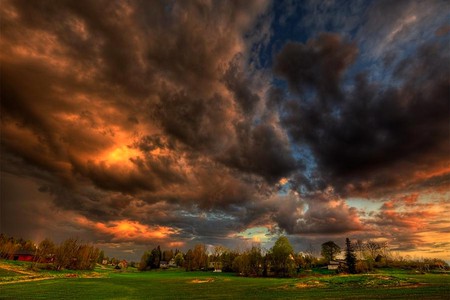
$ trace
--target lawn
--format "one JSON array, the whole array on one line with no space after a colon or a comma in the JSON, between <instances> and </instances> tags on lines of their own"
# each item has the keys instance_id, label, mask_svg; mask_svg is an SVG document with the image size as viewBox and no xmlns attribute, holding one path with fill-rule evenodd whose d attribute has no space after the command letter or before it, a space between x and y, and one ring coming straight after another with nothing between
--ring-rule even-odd
<instances>
[{"instance_id":1,"label":"lawn","mask_svg":"<svg viewBox=\"0 0 450 300\"><path fill-rule=\"evenodd\" d=\"M449 299L450 291L450 274L416 274L399 270L380 270L376 274L364 275L342 275L336 276L316 274L299 278L284 279L268 278L245 278L236 276L232 274L205 272L187 272L180 270L176 270L141 272L133 271L119 272L109 269L96 269L95 272L62 273L52 274L47 272L46 276L56 276L52 279L14 283L8 282L0 285L0 299L7 299L245 299L300 299L409 299Z\"/></svg>"}]
</instances>

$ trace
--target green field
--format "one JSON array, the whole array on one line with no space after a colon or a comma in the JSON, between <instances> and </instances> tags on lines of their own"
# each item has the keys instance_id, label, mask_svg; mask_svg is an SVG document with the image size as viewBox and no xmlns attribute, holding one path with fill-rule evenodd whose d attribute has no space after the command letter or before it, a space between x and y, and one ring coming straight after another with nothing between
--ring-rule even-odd
<instances>
[{"instance_id":1,"label":"green field","mask_svg":"<svg viewBox=\"0 0 450 300\"><path fill-rule=\"evenodd\" d=\"M380 270L373 274L359 275L324 275L315 273L297 278L284 279L268 278L246 278L224 273L200 272L188 272L177 270L138 272L134 270L120 271L98 268L92 272L79 272L67 271L61 272L49 271L31 272L25 264L0 261L0 299L7 299L287 299L450 299L450 274L417 274L409 271L397 270ZM17 267L18 273L10 270Z\"/></svg>"}]
</instances>

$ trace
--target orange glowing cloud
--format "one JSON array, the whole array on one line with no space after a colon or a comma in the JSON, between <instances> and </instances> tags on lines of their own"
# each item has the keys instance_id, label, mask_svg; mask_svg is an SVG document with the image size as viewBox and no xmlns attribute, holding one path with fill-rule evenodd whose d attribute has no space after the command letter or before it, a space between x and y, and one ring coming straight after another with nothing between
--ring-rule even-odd
<instances>
[{"instance_id":1,"label":"orange glowing cloud","mask_svg":"<svg viewBox=\"0 0 450 300\"><path fill-rule=\"evenodd\" d=\"M91 221L84 217L78 217L75 221L83 227L88 228L102 234L113 236L113 241L146 241L163 240L169 238L178 232L177 229L165 226L150 226L142 224L137 221L128 220L112 221L103 223Z\"/></svg>"},{"instance_id":2,"label":"orange glowing cloud","mask_svg":"<svg viewBox=\"0 0 450 300\"><path fill-rule=\"evenodd\" d=\"M131 148L127 146L120 146L122 147L117 147L115 148L107 154L104 158L107 164L118 164L131 167L132 165L130 159L134 158L139 156L140 152L138 150Z\"/></svg>"}]
</instances>

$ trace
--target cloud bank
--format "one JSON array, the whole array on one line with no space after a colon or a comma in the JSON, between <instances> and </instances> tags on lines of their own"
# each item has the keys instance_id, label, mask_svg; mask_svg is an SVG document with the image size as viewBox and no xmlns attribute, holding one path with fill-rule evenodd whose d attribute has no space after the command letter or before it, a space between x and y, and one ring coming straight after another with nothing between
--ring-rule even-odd
<instances>
[{"instance_id":1,"label":"cloud bank","mask_svg":"<svg viewBox=\"0 0 450 300\"><path fill-rule=\"evenodd\" d=\"M75 234L94 242L126 250L154 244L187 247L197 242L235 246L237 239L250 239L244 233L253 228L267 228L267 243L280 231L289 234L300 246L332 237L356 236L379 237L384 227L397 228L409 241L400 241L400 234L390 237L399 248L414 249L430 243L419 236L428 232L448 234L446 227L428 223L412 228L417 214L437 222L442 216L436 209L444 204L449 186L449 38L441 13L445 3L432 0L426 10L417 2L399 2L394 5L402 18L383 13L393 8L386 2L356 5L348 20L336 6L255 1L217 2L203 1L175 2L153 1L4 1L1 9L1 130L2 215L19 216L14 207L21 205L27 214L37 207L36 218L28 217L23 228L18 228L11 218L2 218L2 231L26 235L26 228L41 228L29 238L39 238L53 231L56 239ZM352 197L369 199L380 206L371 212L349 204ZM390 40L372 34L376 25L381 23ZM291 28L299 39L282 37L283 26ZM312 22L312 10L321 16L323 22ZM420 42L414 40L416 33L429 36ZM405 198L416 194L411 208ZM360 14L367 17L365 22L358 18Z\"/></svg>"}]
</instances>

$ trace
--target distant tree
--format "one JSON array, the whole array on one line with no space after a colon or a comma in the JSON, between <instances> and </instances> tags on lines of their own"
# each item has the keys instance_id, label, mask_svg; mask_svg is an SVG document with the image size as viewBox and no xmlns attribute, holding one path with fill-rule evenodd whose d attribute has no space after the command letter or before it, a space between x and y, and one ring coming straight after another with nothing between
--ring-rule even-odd
<instances>
[{"instance_id":1,"label":"distant tree","mask_svg":"<svg viewBox=\"0 0 450 300\"><path fill-rule=\"evenodd\" d=\"M162 253L162 259L163 261L167 261L167 262L171 260L174 256L174 254L173 250L164 250Z\"/></svg>"},{"instance_id":2,"label":"distant tree","mask_svg":"<svg viewBox=\"0 0 450 300\"><path fill-rule=\"evenodd\" d=\"M187 271L192 271L193 269L193 251L190 249L189 249L186 254L184 260L184 264L186 272Z\"/></svg>"},{"instance_id":3,"label":"distant tree","mask_svg":"<svg viewBox=\"0 0 450 300\"><path fill-rule=\"evenodd\" d=\"M145 251L142 256L139 264L138 269L140 271L144 271L149 270L151 269L151 265L153 261L152 255L151 251Z\"/></svg>"},{"instance_id":4,"label":"distant tree","mask_svg":"<svg viewBox=\"0 0 450 300\"><path fill-rule=\"evenodd\" d=\"M247 250L248 262L248 269L249 275L254 276L259 276L262 274L263 256L262 258L261 248L258 246L252 246L252 247L248 252Z\"/></svg>"},{"instance_id":5,"label":"distant tree","mask_svg":"<svg viewBox=\"0 0 450 300\"><path fill-rule=\"evenodd\" d=\"M184 262L184 255L180 252L175 255L175 263L178 267L183 266Z\"/></svg>"},{"instance_id":6,"label":"distant tree","mask_svg":"<svg viewBox=\"0 0 450 300\"><path fill-rule=\"evenodd\" d=\"M33 252L37 251L36 250L36 246L33 241L29 240L27 240L21 243L20 251L21 250Z\"/></svg>"},{"instance_id":7,"label":"distant tree","mask_svg":"<svg viewBox=\"0 0 450 300\"><path fill-rule=\"evenodd\" d=\"M237 273L244 276L248 276L250 273L249 262L249 258L247 253L243 253L234 258L232 265L233 270Z\"/></svg>"},{"instance_id":8,"label":"distant tree","mask_svg":"<svg viewBox=\"0 0 450 300\"><path fill-rule=\"evenodd\" d=\"M160 267L160 263L162 255L161 250L159 244L157 247L153 249L151 253L152 253L152 259L153 259L151 263L151 268L156 269Z\"/></svg>"},{"instance_id":9,"label":"distant tree","mask_svg":"<svg viewBox=\"0 0 450 300\"><path fill-rule=\"evenodd\" d=\"M337 255L341 252L341 248L336 244L332 241L329 241L324 243L321 245L322 251L321 249L321 254L327 262L334 260L336 256Z\"/></svg>"},{"instance_id":10,"label":"distant tree","mask_svg":"<svg viewBox=\"0 0 450 300\"><path fill-rule=\"evenodd\" d=\"M97 261L97 263L102 264L104 259L105 259L105 255L103 250L102 249L99 253Z\"/></svg>"},{"instance_id":11,"label":"distant tree","mask_svg":"<svg viewBox=\"0 0 450 300\"><path fill-rule=\"evenodd\" d=\"M61 270L63 268L72 268L74 262L77 258L77 253L80 246L77 238L69 238L63 242L56 248L55 255L55 263L54 263L57 270Z\"/></svg>"},{"instance_id":12,"label":"distant tree","mask_svg":"<svg viewBox=\"0 0 450 300\"><path fill-rule=\"evenodd\" d=\"M295 269L295 265L293 255L294 253L293 248L286 236L281 236L275 243L271 250L271 253L274 270L276 275L285 277L291 274Z\"/></svg>"},{"instance_id":13,"label":"distant tree","mask_svg":"<svg viewBox=\"0 0 450 300\"><path fill-rule=\"evenodd\" d=\"M4 234L0 240L0 257L6 259L13 259L14 257L14 253L18 250L19 250L21 246L13 237L9 237L5 235Z\"/></svg>"},{"instance_id":14,"label":"distant tree","mask_svg":"<svg viewBox=\"0 0 450 300\"><path fill-rule=\"evenodd\" d=\"M346 240L346 247L345 258L347 265L349 273L354 274L356 273L356 257L353 246L351 242L347 237Z\"/></svg>"},{"instance_id":15,"label":"distant tree","mask_svg":"<svg viewBox=\"0 0 450 300\"><path fill-rule=\"evenodd\" d=\"M82 244L78 249L75 262L73 269L80 270L91 270L95 268L96 262L98 258L100 250L91 245L86 244Z\"/></svg>"},{"instance_id":16,"label":"distant tree","mask_svg":"<svg viewBox=\"0 0 450 300\"><path fill-rule=\"evenodd\" d=\"M208 257L206 251L206 246L203 244L198 244L194 247L192 261L192 266L194 270L206 269L207 265L207 259Z\"/></svg>"},{"instance_id":17,"label":"distant tree","mask_svg":"<svg viewBox=\"0 0 450 300\"><path fill-rule=\"evenodd\" d=\"M119 261L117 258L113 257L112 257L110 261L110 264L113 265L117 265Z\"/></svg>"},{"instance_id":18,"label":"distant tree","mask_svg":"<svg viewBox=\"0 0 450 300\"><path fill-rule=\"evenodd\" d=\"M358 259L360 260L365 259L364 250L365 252L365 245L363 241L358 239L354 244L354 248L356 252L357 258Z\"/></svg>"},{"instance_id":19,"label":"distant tree","mask_svg":"<svg viewBox=\"0 0 450 300\"><path fill-rule=\"evenodd\" d=\"M264 260L261 252L261 248L257 246L252 246L252 248L243 252L243 253L236 255L233 260L232 267L233 271L241 275L246 276L261 276L263 270Z\"/></svg>"},{"instance_id":20,"label":"distant tree","mask_svg":"<svg viewBox=\"0 0 450 300\"><path fill-rule=\"evenodd\" d=\"M272 262L272 255L269 250L262 258L262 268L263 268L262 272L262 276L265 277L269 276L269 272Z\"/></svg>"},{"instance_id":21,"label":"distant tree","mask_svg":"<svg viewBox=\"0 0 450 300\"><path fill-rule=\"evenodd\" d=\"M226 250L221 254L220 258L222 265L222 271L225 272L233 272L233 262L236 257L240 255L239 254L237 251L228 250Z\"/></svg>"},{"instance_id":22,"label":"distant tree","mask_svg":"<svg viewBox=\"0 0 450 300\"><path fill-rule=\"evenodd\" d=\"M374 261L378 254L380 254L381 251L383 247L383 244L381 243L375 242L377 241L368 240L365 244L365 255L366 259L368 259L372 261Z\"/></svg>"},{"instance_id":23,"label":"distant tree","mask_svg":"<svg viewBox=\"0 0 450 300\"><path fill-rule=\"evenodd\" d=\"M222 255L228 250L227 248L221 245L217 245L214 247L214 251L212 255L212 261L217 262L221 262Z\"/></svg>"},{"instance_id":24,"label":"distant tree","mask_svg":"<svg viewBox=\"0 0 450 300\"><path fill-rule=\"evenodd\" d=\"M56 247L54 243L54 242L47 238L46 238L39 243L37 254L38 254L38 262L43 263L49 261L55 254Z\"/></svg>"}]
</instances>

